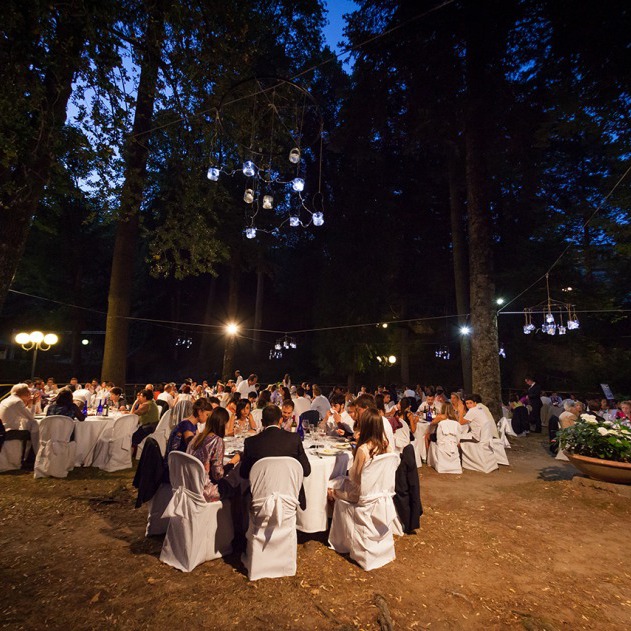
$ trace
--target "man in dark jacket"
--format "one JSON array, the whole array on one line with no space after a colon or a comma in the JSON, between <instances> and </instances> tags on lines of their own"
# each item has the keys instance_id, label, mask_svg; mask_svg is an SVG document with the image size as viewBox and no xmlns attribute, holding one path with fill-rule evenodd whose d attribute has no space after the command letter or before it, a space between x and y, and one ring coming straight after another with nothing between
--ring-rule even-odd
<instances>
[{"instance_id":1,"label":"man in dark jacket","mask_svg":"<svg viewBox=\"0 0 631 631\"><path fill-rule=\"evenodd\" d=\"M533 432L537 433L541 433L541 411L543 405L541 399L542 390L541 385L535 382L531 376L527 376L525 379L526 384L528 385L528 389L527 393L529 405L531 406L530 421L531 426L534 426Z\"/></svg>"},{"instance_id":2,"label":"man in dark jacket","mask_svg":"<svg viewBox=\"0 0 631 631\"><path fill-rule=\"evenodd\" d=\"M294 457L299 461L303 469L304 478L309 476L311 471L310 463L304 450L300 436L296 433L281 430L282 412L276 405L268 405L263 409L262 418L263 432L248 438L244 441L244 449L240 467L240 476L248 479L250 471L255 462L263 458L285 456ZM300 507L304 510L306 506L306 499L303 486L301 487L299 497Z\"/></svg>"}]
</instances>

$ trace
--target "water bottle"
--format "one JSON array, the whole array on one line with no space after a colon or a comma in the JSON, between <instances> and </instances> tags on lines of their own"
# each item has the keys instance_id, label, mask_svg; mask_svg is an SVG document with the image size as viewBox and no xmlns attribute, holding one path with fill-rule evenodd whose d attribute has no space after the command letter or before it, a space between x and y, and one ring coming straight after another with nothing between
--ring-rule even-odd
<instances>
[{"instance_id":1,"label":"water bottle","mask_svg":"<svg viewBox=\"0 0 631 631\"><path fill-rule=\"evenodd\" d=\"M87 401L85 401L84 404L82 412L84 416L87 416L88 414L88 410Z\"/></svg>"},{"instance_id":2,"label":"water bottle","mask_svg":"<svg viewBox=\"0 0 631 631\"><path fill-rule=\"evenodd\" d=\"M103 414L103 404L102 399L99 399L96 414L98 416L102 416Z\"/></svg>"},{"instance_id":3,"label":"water bottle","mask_svg":"<svg viewBox=\"0 0 631 631\"><path fill-rule=\"evenodd\" d=\"M432 411L429 407L426 413L426 421L429 423L433 422L432 421Z\"/></svg>"},{"instance_id":4,"label":"water bottle","mask_svg":"<svg viewBox=\"0 0 631 631\"><path fill-rule=\"evenodd\" d=\"M303 422L299 419L297 425L297 433L299 434L301 441L304 441L305 436L304 431Z\"/></svg>"},{"instance_id":5,"label":"water bottle","mask_svg":"<svg viewBox=\"0 0 631 631\"><path fill-rule=\"evenodd\" d=\"M106 401L106 403L103 409L103 415L104 417L108 417L109 415L109 406Z\"/></svg>"}]
</instances>

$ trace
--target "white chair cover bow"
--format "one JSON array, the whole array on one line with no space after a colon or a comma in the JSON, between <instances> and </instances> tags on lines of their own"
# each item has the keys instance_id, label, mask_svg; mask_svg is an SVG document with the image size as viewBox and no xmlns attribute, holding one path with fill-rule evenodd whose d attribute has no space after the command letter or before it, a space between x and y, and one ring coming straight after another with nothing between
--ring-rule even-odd
<instances>
[{"instance_id":1,"label":"white chair cover bow","mask_svg":"<svg viewBox=\"0 0 631 631\"><path fill-rule=\"evenodd\" d=\"M299 505L298 496L303 479L302 465L293 457L273 457L261 459L254 464L249 475L252 501L249 515L250 519L247 534L247 551L243 558L250 580L295 575L297 552L296 511Z\"/></svg>"},{"instance_id":2,"label":"white chair cover bow","mask_svg":"<svg viewBox=\"0 0 631 631\"><path fill-rule=\"evenodd\" d=\"M207 502L202 494L207 474L201 462L193 456L182 452L170 452L168 460L173 495L162 516L169 519L168 526L160 557L161 561L184 572L189 572L202 563L232 553L233 526L229 502Z\"/></svg>"}]
</instances>

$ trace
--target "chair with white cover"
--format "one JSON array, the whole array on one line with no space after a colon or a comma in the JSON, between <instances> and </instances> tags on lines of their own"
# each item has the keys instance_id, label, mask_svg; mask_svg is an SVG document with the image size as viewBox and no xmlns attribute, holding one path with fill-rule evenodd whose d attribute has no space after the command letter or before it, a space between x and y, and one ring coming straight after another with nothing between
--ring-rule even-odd
<instances>
[{"instance_id":1,"label":"chair with white cover","mask_svg":"<svg viewBox=\"0 0 631 631\"><path fill-rule=\"evenodd\" d=\"M52 415L43 419L40 425L40 434L39 447L34 466L34 478L48 477L65 478L74 467L76 448L76 443L70 439L74 429L74 421L66 416Z\"/></svg>"},{"instance_id":2,"label":"chair with white cover","mask_svg":"<svg viewBox=\"0 0 631 631\"><path fill-rule=\"evenodd\" d=\"M296 512L299 505L298 497L303 480L303 468L296 458L289 457L270 457L260 459L253 465L249 476L252 499L249 514L249 526L246 534L247 548L242 560L248 572L249 581L286 576L294 576L296 572L297 547Z\"/></svg>"},{"instance_id":3,"label":"chair with white cover","mask_svg":"<svg viewBox=\"0 0 631 631\"><path fill-rule=\"evenodd\" d=\"M138 426L138 416L134 414L127 414L116 419L111 427L107 429L99 439L94 449L94 455L92 463L92 467L97 467L105 471L110 472L132 468L132 447L131 445L132 435Z\"/></svg>"},{"instance_id":4,"label":"chair with white cover","mask_svg":"<svg viewBox=\"0 0 631 631\"><path fill-rule=\"evenodd\" d=\"M256 425L256 431L258 432L262 430L262 412L263 412L262 408L252 409L251 413Z\"/></svg>"},{"instance_id":5,"label":"chair with white cover","mask_svg":"<svg viewBox=\"0 0 631 631\"><path fill-rule=\"evenodd\" d=\"M507 457L506 450L504 443L501 438L492 438L490 443L498 465L510 466L510 464Z\"/></svg>"},{"instance_id":6,"label":"chair with white cover","mask_svg":"<svg viewBox=\"0 0 631 631\"><path fill-rule=\"evenodd\" d=\"M397 516L393 500L395 492L395 483L396 471L400 463L400 456L395 453L387 453L375 457L366 464L361 472L360 495L358 503L351 503L341 499L336 499L329 537L329 543L333 549L342 554L349 553L351 558L367 571L381 567L395 559L395 553L393 533Z\"/></svg>"},{"instance_id":7,"label":"chair with white cover","mask_svg":"<svg viewBox=\"0 0 631 631\"><path fill-rule=\"evenodd\" d=\"M505 448L511 448L511 446L507 436L510 435L516 436L512 430L512 426L510 420L506 417L502 417L497 423L498 434L501 441Z\"/></svg>"},{"instance_id":8,"label":"chair with white cover","mask_svg":"<svg viewBox=\"0 0 631 631\"><path fill-rule=\"evenodd\" d=\"M425 440L425 436L430 429L430 423L418 422L414 434L415 440L411 442L414 448L417 468L421 468L423 461L427 461L427 449Z\"/></svg>"},{"instance_id":9,"label":"chair with white cover","mask_svg":"<svg viewBox=\"0 0 631 631\"><path fill-rule=\"evenodd\" d=\"M498 469L498 462L491 443L493 439L493 432L494 422L488 421L482 425L479 442L467 441L462 435L460 445L462 453L462 467L469 470L478 471L485 473L489 473Z\"/></svg>"},{"instance_id":10,"label":"chair with white cover","mask_svg":"<svg viewBox=\"0 0 631 631\"><path fill-rule=\"evenodd\" d=\"M429 466L433 467L438 473L462 474L462 469L458 447L460 436L460 430L459 423L454 420L444 420L439 422L436 431L436 442L430 443L427 461Z\"/></svg>"},{"instance_id":11,"label":"chair with white cover","mask_svg":"<svg viewBox=\"0 0 631 631\"><path fill-rule=\"evenodd\" d=\"M6 432L5 439L0 449L0 472L16 470L20 470L22 465L22 461L29 441L21 437L22 431L16 431L10 430Z\"/></svg>"},{"instance_id":12,"label":"chair with white cover","mask_svg":"<svg viewBox=\"0 0 631 631\"><path fill-rule=\"evenodd\" d=\"M171 431L176 426L171 424L171 416L172 418L171 410L167 410L161 417L157 426L153 433L149 435L156 440L160 446L162 453L166 452L166 447ZM136 458L138 460L140 459L144 445L148 437L145 437L139 444L137 449Z\"/></svg>"},{"instance_id":13,"label":"chair with white cover","mask_svg":"<svg viewBox=\"0 0 631 631\"><path fill-rule=\"evenodd\" d=\"M182 452L172 451L168 458L169 472L173 495L162 516L169 519L168 526L160 557L161 561L184 572L189 572L199 565L207 561L219 558L232 552L233 527L230 502L207 502L203 495L204 486L207 474L201 461L193 456Z\"/></svg>"},{"instance_id":14,"label":"chair with white cover","mask_svg":"<svg viewBox=\"0 0 631 631\"><path fill-rule=\"evenodd\" d=\"M410 429L408 425L405 421L401 421L402 427L398 428L394 433L395 444L394 447L396 452L400 454L406 446L410 444Z\"/></svg>"}]
</instances>

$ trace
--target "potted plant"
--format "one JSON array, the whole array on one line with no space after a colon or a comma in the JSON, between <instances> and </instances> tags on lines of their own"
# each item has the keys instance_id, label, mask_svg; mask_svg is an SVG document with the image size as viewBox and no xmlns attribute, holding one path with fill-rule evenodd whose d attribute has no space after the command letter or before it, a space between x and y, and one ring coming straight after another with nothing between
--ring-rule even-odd
<instances>
[{"instance_id":1,"label":"potted plant","mask_svg":"<svg viewBox=\"0 0 631 631\"><path fill-rule=\"evenodd\" d=\"M574 466L582 472L595 479L618 483L631 484L631 427L622 421L605 420L589 413L583 413L575 424L562 430L557 433L560 447Z\"/></svg>"}]
</instances>

